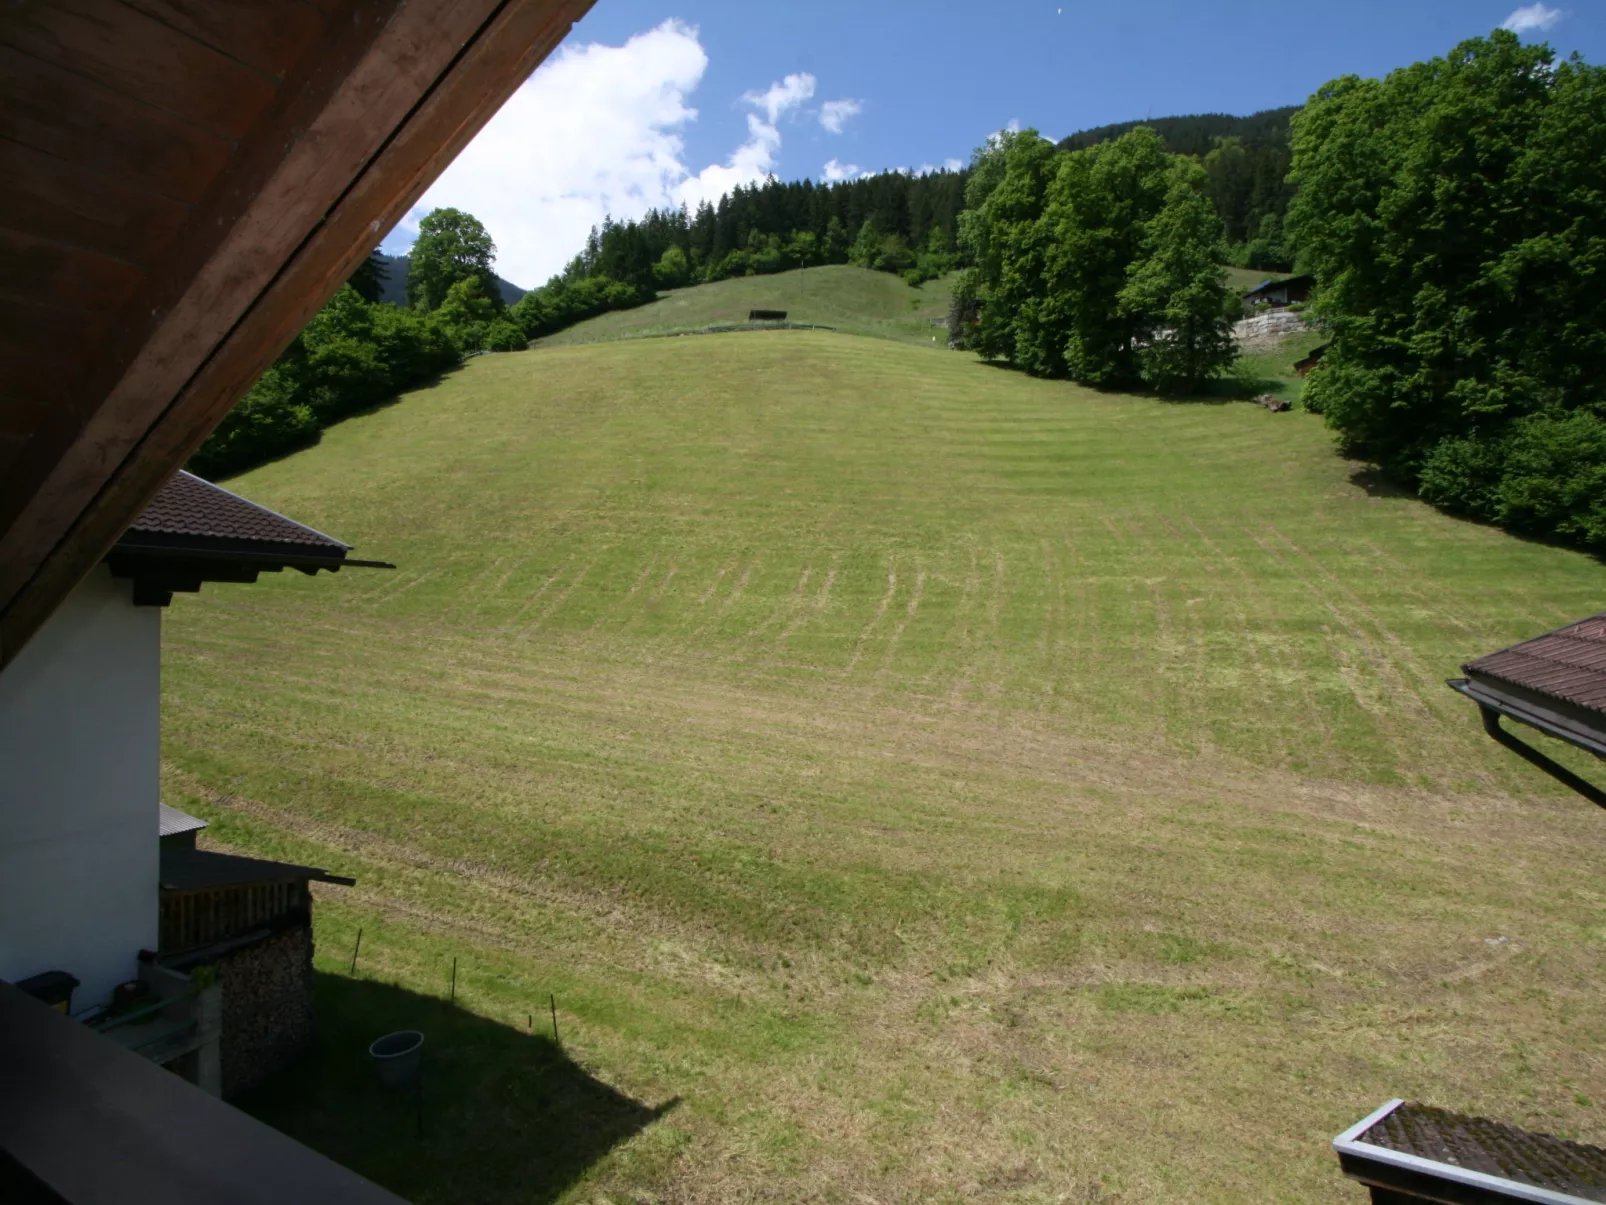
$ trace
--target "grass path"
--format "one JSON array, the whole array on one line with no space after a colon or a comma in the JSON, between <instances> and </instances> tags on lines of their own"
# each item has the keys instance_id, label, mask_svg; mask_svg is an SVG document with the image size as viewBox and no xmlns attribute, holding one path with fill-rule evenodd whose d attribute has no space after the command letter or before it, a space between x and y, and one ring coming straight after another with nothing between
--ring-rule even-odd
<instances>
[{"instance_id":1,"label":"grass path","mask_svg":"<svg viewBox=\"0 0 1606 1205\"><path fill-rule=\"evenodd\" d=\"M319 897L320 966L337 972L362 925L364 974L440 995L456 954L460 1002L515 1029L554 991L570 1050L590 1073L650 1107L681 1101L565 1189L572 1201L1360 1201L1340 1180L1325 1141L1382 1100L1404 1094L1600 1141L1606 1014L1598 989L1606 927L1599 817L1491 744L1443 681L1467 657L1599 608L1606 572L1592 560L1454 521L1356 478L1313 416L1095 394L886 340L784 332L560 347L476 360L443 384L328 432L320 446L230 484L401 569L271 581L176 599L166 628L166 799L210 819L218 843L338 868L360 884ZM342 1141L337 1113L268 1115L422 1202L459 1199L447 1160L399 1165ZM490 1151L474 1199L528 1199Z\"/></svg>"}]
</instances>

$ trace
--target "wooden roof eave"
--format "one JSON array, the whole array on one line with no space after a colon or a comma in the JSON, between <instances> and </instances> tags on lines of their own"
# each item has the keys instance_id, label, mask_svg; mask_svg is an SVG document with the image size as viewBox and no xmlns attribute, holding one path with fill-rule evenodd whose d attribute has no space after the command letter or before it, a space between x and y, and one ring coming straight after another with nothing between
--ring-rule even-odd
<instances>
[{"instance_id":1,"label":"wooden roof eave","mask_svg":"<svg viewBox=\"0 0 1606 1205\"><path fill-rule=\"evenodd\" d=\"M174 241L174 253L155 267L93 350L79 386L48 411L0 482L0 665L2 669L323 303L586 11L592 0L358 0L343 20L285 77L277 98L246 137Z\"/></svg>"}]
</instances>

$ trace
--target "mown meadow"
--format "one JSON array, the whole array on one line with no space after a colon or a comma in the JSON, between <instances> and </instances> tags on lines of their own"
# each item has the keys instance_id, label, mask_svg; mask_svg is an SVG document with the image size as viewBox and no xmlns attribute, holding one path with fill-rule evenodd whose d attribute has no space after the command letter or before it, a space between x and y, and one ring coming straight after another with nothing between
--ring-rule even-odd
<instances>
[{"instance_id":1,"label":"mown meadow","mask_svg":"<svg viewBox=\"0 0 1606 1205\"><path fill-rule=\"evenodd\" d=\"M329 1058L349 1060L367 1038L348 963L362 928L356 980L394 989L390 1002L446 996L454 956L460 1012L513 1037L550 1031L549 995L587 1100L629 1101L614 1137L557 1176L517 1135L550 1117L551 1060L523 1064L433 1014L437 1129L378 1128L319 1066L249 1106L414 1201L1358 1202L1327 1141L1384 1100L1402 1095L1599 1142L1606 1137L1603 818L1494 745L1443 681L1467 658L1601 609L1606 571L1593 559L1445 517L1340 458L1317 416L1090 392L910 342L802 330L619 340L651 307L598 320L609 340L477 358L436 385L326 431L320 445L231 481L229 487L400 566L220 587L175 600L165 627L165 799L210 820L213 844L330 867L359 885L319 890L316 922Z\"/></svg>"}]
</instances>

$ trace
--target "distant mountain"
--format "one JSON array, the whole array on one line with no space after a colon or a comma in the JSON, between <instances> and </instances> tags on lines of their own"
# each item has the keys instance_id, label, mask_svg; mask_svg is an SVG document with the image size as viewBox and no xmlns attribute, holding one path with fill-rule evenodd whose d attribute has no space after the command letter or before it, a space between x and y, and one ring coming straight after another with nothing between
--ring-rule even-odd
<instances>
[{"instance_id":1,"label":"distant mountain","mask_svg":"<svg viewBox=\"0 0 1606 1205\"><path fill-rule=\"evenodd\" d=\"M1117 138L1138 126L1147 126L1159 133L1172 153L1202 156L1208 153L1220 138L1238 137L1246 147L1271 146L1285 147L1288 143L1290 119L1302 106L1292 105L1243 116L1220 114L1199 114L1135 120L1098 127L1069 135L1057 144L1062 150L1077 150Z\"/></svg>"},{"instance_id":2,"label":"distant mountain","mask_svg":"<svg viewBox=\"0 0 1606 1205\"><path fill-rule=\"evenodd\" d=\"M380 296L380 302L405 306L407 302L406 287L410 259L406 256L394 257L381 253L379 258L383 261L386 273ZM527 291L496 275L495 280L503 302L510 305L518 301Z\"/></svg>"}]
</instances>

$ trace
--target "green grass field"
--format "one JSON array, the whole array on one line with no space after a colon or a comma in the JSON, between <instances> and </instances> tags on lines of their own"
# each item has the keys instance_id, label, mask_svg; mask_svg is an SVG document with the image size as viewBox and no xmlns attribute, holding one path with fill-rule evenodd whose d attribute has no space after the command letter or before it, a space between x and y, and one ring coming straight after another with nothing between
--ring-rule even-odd
<instances>
[{"instance_id":1,"label":"green grass field","mask_svg":"<svg viewBox=\"0 0 1606 1205\"><path fill-rule=\"evenodd\" d=\"M1600 1141L1606 1097L1602 817L1484 738L1471 708L1442 685L1464 659L1601 608L1606 572L1596 561L1444 517L1341 461L1315 416L1098 394L895 341L813 331L598 343L479 358L438 385L328 431L321 445L229 484L401 568L273 578L175 599L166 626L165 799L211 820L215 843L355 874L358 887L321 889L317 917L325 1052L248 1107L416 1201L1363 1202L1337 1170L1329 1138L1395 1094ZM421 1141L364 1086L361 1045L410 1019L431 1033L433 1130ZM570 1101L597 1118L584 1152L551 1160ZM566 1063L543 1042L555 995ZM456 956L459 1011L425 999L445 997ZM356 983L346 973L358 926L364 935Z\"/></svg>"},{"instance_id":2,"label":"green grass field","mask_svg":"<svg viewBox=\"0 0 1606 1205\"><path fill-rule=\"evenodd\" d=\"M931 281L914 289L894 275L845 265L832 265L766 276L747 277L667 292L657 301L635 309L602 315L536 342L542 348L693 332L712 326L746 322L751 309L786 310L789 322L834 327L838 332L865 335L945 348L947 332L932 325L932 319L946 319L952 277Z\"/></svg>"}]
</instances>

